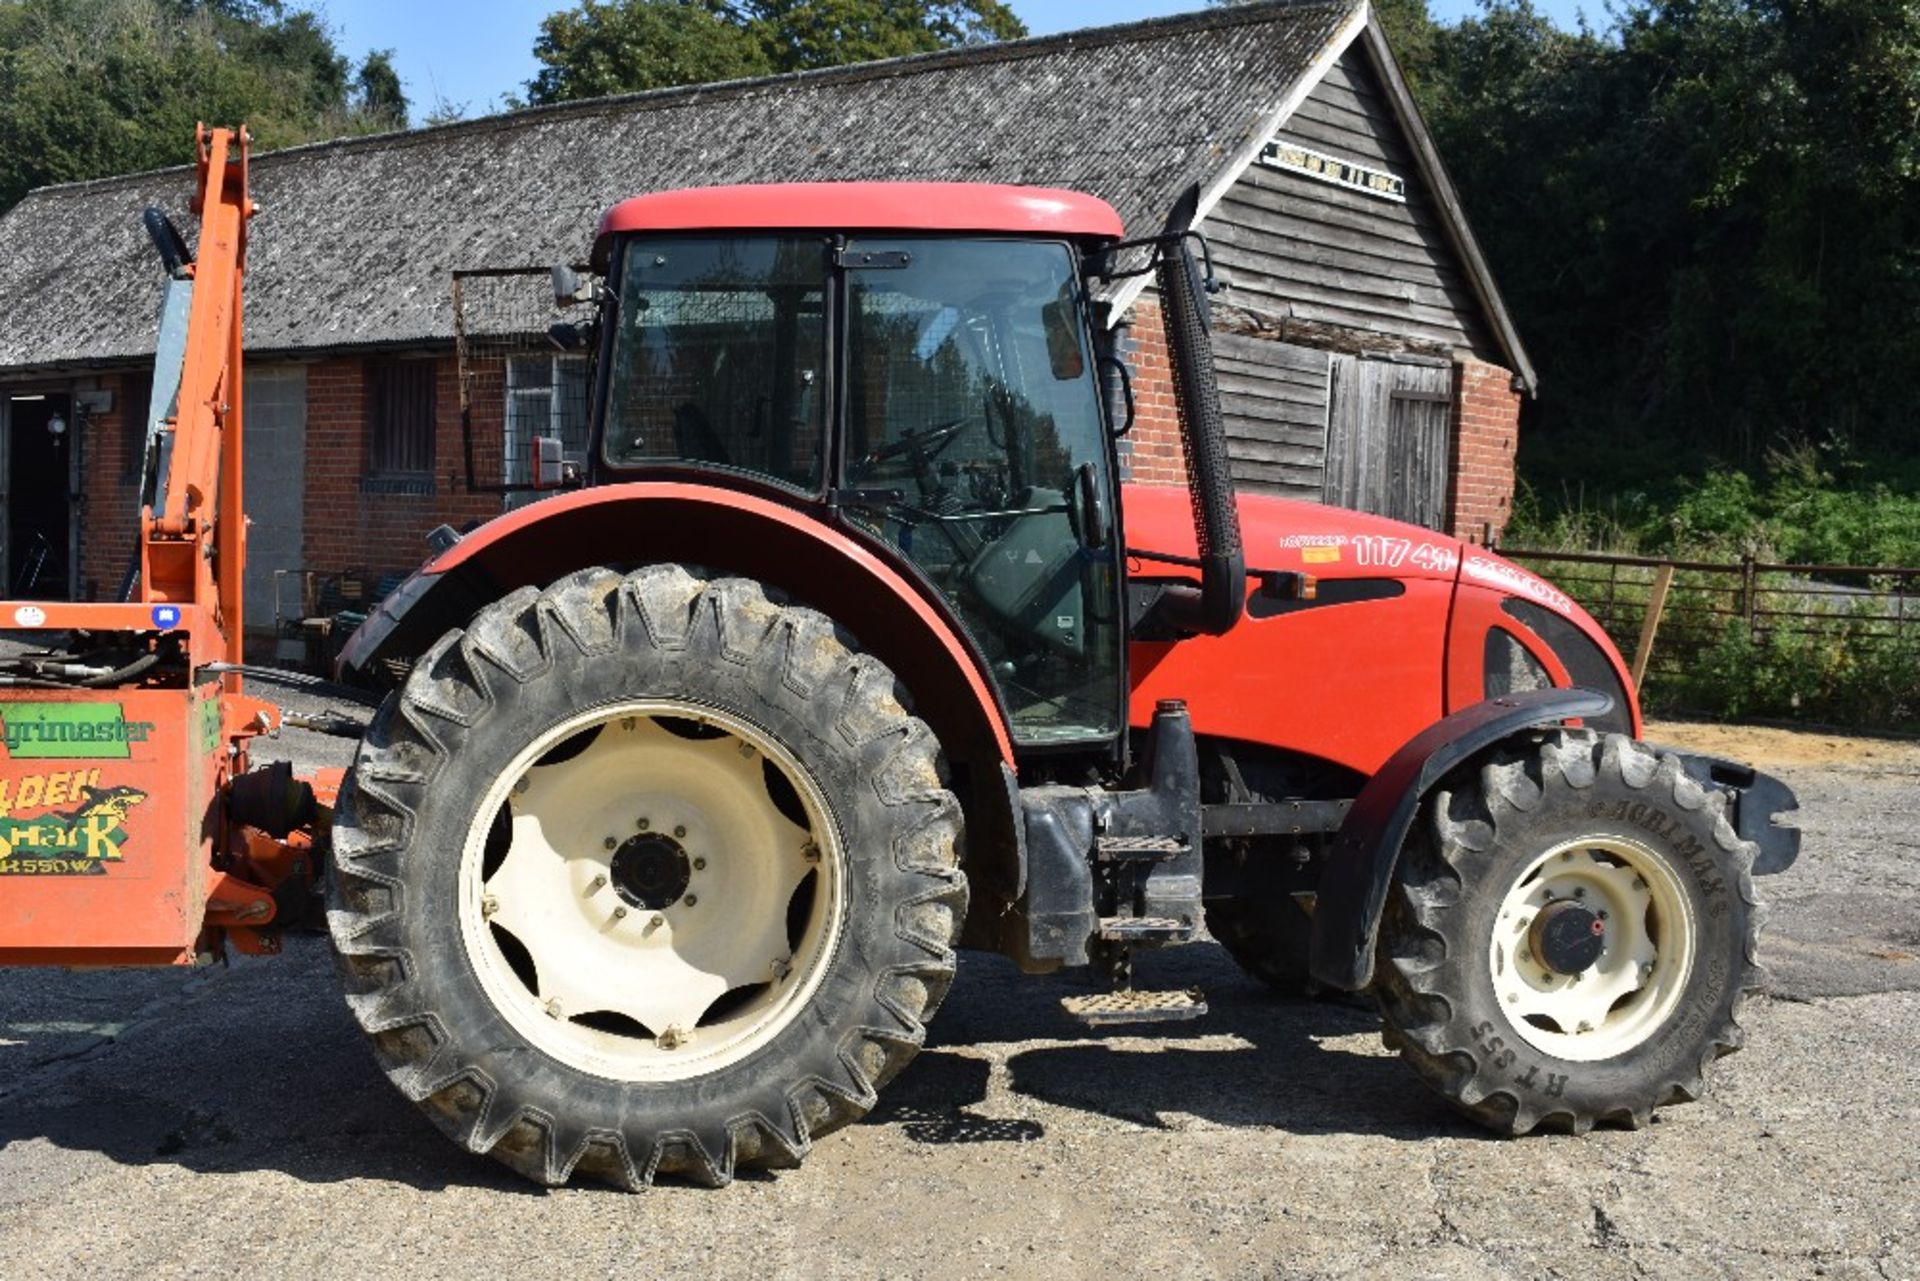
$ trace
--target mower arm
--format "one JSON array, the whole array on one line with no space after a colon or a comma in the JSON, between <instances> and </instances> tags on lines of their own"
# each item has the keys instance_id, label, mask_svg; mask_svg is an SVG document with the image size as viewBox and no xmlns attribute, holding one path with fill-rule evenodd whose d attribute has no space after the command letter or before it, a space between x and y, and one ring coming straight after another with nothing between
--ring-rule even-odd
<instances>
[{"instance_id":1,"label":"mower arm","mask_svg":"<svg viewBox=\"0 0 1920 1281\"><path fill-rule=\"evenodd\" d=\"M1539 726L1602 716L1614 706L1610 695L1580 688L1555 688L1514 694L1478 703L1440 719L1405 744L1363 787L1336 837L1329 865L1319 884L1312 926L1310 969L1315 980L1335 988L1359 992L1372 981L1378 927L1402 847L1424 797L1443 776L1484 749L1516 733Z\"/></svg>"}]
</instances>

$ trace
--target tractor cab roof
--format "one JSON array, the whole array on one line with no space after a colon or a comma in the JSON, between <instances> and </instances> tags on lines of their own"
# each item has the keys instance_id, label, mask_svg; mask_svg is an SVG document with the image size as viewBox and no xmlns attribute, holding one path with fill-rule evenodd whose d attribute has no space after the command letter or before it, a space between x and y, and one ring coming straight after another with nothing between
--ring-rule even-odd
<instances>
[{"instance_id":1,"label":"tractor cab roof","mask_svg":"<svg viewBox=\"0 0 1920 1281\"><path fill-rule=\"evenodd\" d=\"M1025 236L1119 239L1125 230L1115 208L1097 197L1062 189L1009 185L925 182L824 182L701 187L636 196L617 204L602 218L595 241L594 263L604 265L611 235L632 232L783 230L1004 233Z\"/></svg>"}]
</instances>

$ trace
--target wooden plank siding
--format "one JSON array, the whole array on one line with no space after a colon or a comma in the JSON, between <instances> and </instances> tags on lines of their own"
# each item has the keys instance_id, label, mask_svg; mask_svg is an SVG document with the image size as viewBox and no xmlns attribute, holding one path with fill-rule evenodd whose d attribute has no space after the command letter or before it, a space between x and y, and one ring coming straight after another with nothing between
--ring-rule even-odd
<instances>
[{"instance_id":1,"label":"wooden plank siding","mask_svg":"<svg viewBox=\"0 0 1920 1281\"><path fill-rule=\"evenodd\" d=\"M1483 317L1481 306L1421 176L1421 170L1362 46L1357 43L1334 65L1289 119L1277 139L1395 173L1406 181L1404 204L1256 162L1233 184L1205 220L1219 262L1232 286L1231 303L1250 310L1397 336L1441 350L1461 350L1498 363L1503 359Z\"/></svg>"},{"instance_id":2,"label":"wooden plank siding","mask_svg":"<svg viewBox=\"0 0 1920 1281\"><path fill-rule=\"evenodd\" d=\"M1216 331L1212 340L1232 472L1237 486L1244 491L1313 500L1321 498L1326 460L1330 357L1324 352L1254 337Z\"/></svg>"},{"instance_id":3,"label":"wooden plank siding","mask_svg":"<svg viewBox=\"0 0 1920 1281\"><path fill-rule=\"evenodd\" d=\"M1418 365L1340 355L1332 358L1331 407L1328 429L1324 501L1433 528L1443 528L1447 515L1453 370L1447 365Z\"/></svg>"}]
</instances>

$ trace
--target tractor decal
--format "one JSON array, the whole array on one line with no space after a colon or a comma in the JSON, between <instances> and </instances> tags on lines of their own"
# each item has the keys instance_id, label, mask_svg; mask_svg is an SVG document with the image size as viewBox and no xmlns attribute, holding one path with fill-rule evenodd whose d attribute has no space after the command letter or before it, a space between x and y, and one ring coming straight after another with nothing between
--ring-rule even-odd
<instances>
[{"instance_id":1,"label":"tractor decal","mask_svg":"<svg viewBox=\"0 0 1920 1281\"><path fill-rule=\"evenodd\" d=\"M145 792L126 786L98 787L82 783L78 789L85 799L73 809L24 818L9 814L0 820L0 875L96 875L105 873L107 864L123 860L122 847L128 836L124 826L128 811L148 798ZM26 794L30 785L39 780L21 779L16 794Z\"/></svg>"},{"instance_id":2,"label":"tractor decal","mask_svg":"<svg viewBox=\"0 0 1920 1281\"><path fill-rule=\"evenodd\" d=\"M43 702L11 702L0 716L0 744L4 744L4 755L16 759L127 759L131 754L131 745L147 742L157 728L152 722L128 722L121 703Z\"/></svg>"}]
</instances>

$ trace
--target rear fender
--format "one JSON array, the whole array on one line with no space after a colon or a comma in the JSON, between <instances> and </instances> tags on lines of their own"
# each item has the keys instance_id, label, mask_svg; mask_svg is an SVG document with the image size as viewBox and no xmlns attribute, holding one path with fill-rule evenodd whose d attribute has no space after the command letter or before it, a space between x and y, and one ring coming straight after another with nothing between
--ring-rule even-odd
<instances>
[{"instance_id":1,"label":"rear fender","mask_svg":"<svg viewBox=\"0 0 1920 1281\"><path fill-rule=\"evenodd\" d=\"M1582 689L1544 689L1483 701L1444 717L1407 742L1366 782L1341 828L1319 884L1313 919L1310 965L1314 979L1333 987L1357 992L1371 983L1379 924L1402 847L1424 797L1444 775L1483 750L1511 736L1539 726L1603 716L1614 706L1610 695Z\"/></svg>"},{"instance_id":2,"label":"rear fender","mask_svg":"<svg viewBox=\"0 0 1920 1281\"><path fill-rule=\"evenodd\" d=\"M621 569L656 563L680 563L750 577L830 616L895 673L941 742L967 810L970 850L995 852L991 875L1011 887L1019 878L1014 824L1002 771L1014 761L1006 721L986 672L946 608L867 546L811 513L754 494L686 482L647 482L593 487L555 496L500 516L451 543L383 602L349 641L341 655L342 674L375 684L393 684L406 664L487 604L523 586L544 586L572 572L599 564Z\"/></svg>"}]
</instances>

